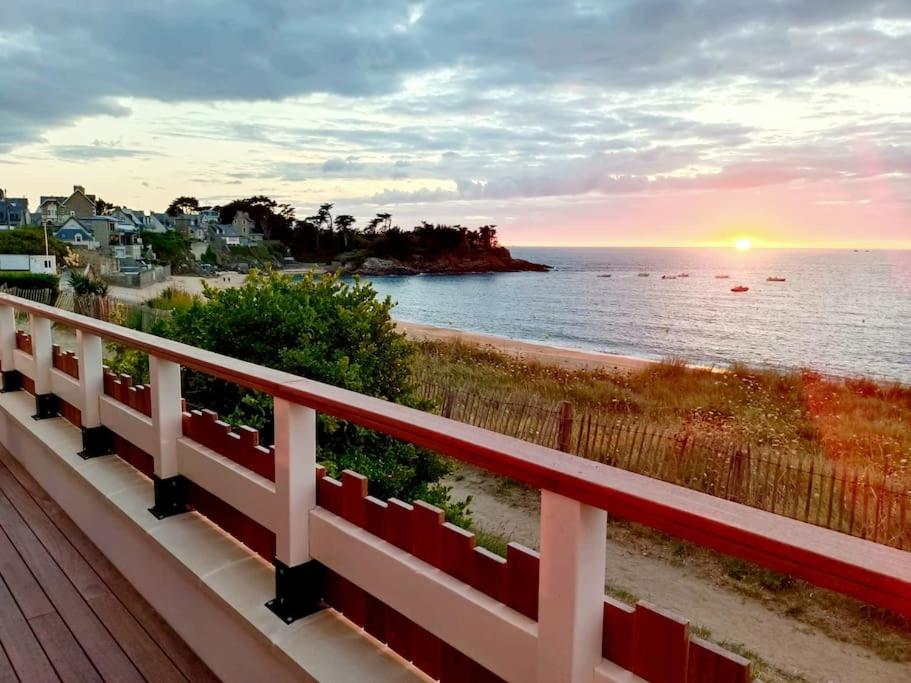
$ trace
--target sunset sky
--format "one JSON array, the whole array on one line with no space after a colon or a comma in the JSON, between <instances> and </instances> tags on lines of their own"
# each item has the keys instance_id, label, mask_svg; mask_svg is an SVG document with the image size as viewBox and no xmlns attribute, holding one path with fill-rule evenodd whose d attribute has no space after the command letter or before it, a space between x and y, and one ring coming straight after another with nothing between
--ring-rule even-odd
<instances>
[{"instance_id":1,"label":"sunset sky","mask_svg":"<svg viewBox=\"0 0 911 683\"><path fill-rule=\"evenodd\" d=\"M39 194L66 194L75 183L115 204L160 211L177 195L188 194L212 204L261 193L293 204L304 217L323 200L362 219L387 210L403 228L419 221L497 224L506 244L730 244L744 236L761 245L911 247L911 2L907 0L651 0L354 2L143 0L137 2L5 0L0 27L0 186L36 205Z\"/></svg>"}]
</instances>

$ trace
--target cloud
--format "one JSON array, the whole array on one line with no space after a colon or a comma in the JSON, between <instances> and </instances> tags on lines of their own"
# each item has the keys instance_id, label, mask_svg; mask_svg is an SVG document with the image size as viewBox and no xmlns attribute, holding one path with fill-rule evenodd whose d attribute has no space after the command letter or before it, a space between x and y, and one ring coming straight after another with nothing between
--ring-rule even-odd
<instances>
[{"instance_id":1,"label":"cloud","mask_svg":"<svg viewBox=\"0 0 911 683\"><path fill-rule=\"evenodd\" d=\"M96 144L91 145L55 145L50 148L53 155L60 159L70 161L86 161L100 159L108 159L147 156L153 155L150 151L143 150L112 147Z\"/></svg>"}]
</instances>

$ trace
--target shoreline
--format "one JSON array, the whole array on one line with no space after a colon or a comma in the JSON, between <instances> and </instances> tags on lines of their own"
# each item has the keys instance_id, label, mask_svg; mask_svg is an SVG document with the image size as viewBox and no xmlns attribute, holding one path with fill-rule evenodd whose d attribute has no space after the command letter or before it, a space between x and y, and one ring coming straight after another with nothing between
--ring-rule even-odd
<instances>
[{"instance_id":1,"label":"shoreline","mask_svg":"<svg viewBox=\"0 0 911 683\"><path fill-rule=\"evenodd\" d=\"M526 342L498 336L394 319L396 326L404 332L409 338L420 341L458 342L507 354L524 361L529 361L556 366L569 370L602 370L628 372L637 372L648 368L656 363L652 360L621 355L578 350L538 343Z\"/></svg>"}]
</instances>

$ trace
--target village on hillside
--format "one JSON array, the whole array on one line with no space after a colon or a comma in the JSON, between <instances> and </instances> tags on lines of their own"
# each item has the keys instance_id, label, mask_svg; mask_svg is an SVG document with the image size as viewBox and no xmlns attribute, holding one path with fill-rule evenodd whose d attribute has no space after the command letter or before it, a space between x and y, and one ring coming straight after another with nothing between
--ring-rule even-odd
<instances>
[{"instance_id":1,"label":"village on hillside","mask_svg":"<svg viewBox=\"0 0 911 683\"><path fill-rule=\"evenodd\" d=\"M545 266L513 258L507 249L498 244L495 226L485 225L473 230L457 225L436 225L424 222L407 231L393 224L390 213L379 213L358 230L354 215L333 212L333 203L323 203L314 215L297 220L292 207L263 196L238 199L221 206L204 206L195 197L179 196L163 212L138 210L110 203L76 184L69 195L41 195L33 212L26 197L12 197L0 189L0 236L16 230L31 239L0 240L0 279L6 282L17 273L56 276L59 256L67 262L58 264L85 273L118 287L143 288L169 280L173 274L213 277L220 271L235 271L242 274L254 268L333 271L371 275L397 274L493 272L549 269Z\"/></svg>"}]
</instances>

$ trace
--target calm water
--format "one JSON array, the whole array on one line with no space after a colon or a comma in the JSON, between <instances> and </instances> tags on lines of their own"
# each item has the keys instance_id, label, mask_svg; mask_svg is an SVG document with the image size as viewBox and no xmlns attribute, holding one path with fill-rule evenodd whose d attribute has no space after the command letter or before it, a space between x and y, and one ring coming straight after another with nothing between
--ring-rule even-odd
<instances>
[{"instance_id":1,"label":"calm water","mask_svg":"<svg viewBox=\"0 0 911 683\"><path fill-rule=\"evenodd\" d=\"M717 249L512 248L513 256L555 266L554 272L456 276L372 277L376 290L398 302L393 314L399 319L566 347L657 359L672 356L707 365L743 361L753 364L813 368L834 374L865 374L911 382L911 251L752 250L746 253ZM662 281L661 274L691 273L689 277ZM741 283L751 290L737 295L728 290ZM769 275L787 277L784 283L766 283ZM730 274L729 280L714 279L715 274ZM638 272L651 272L650 277L637 277Z\"/></svg>"}]
</instances>

